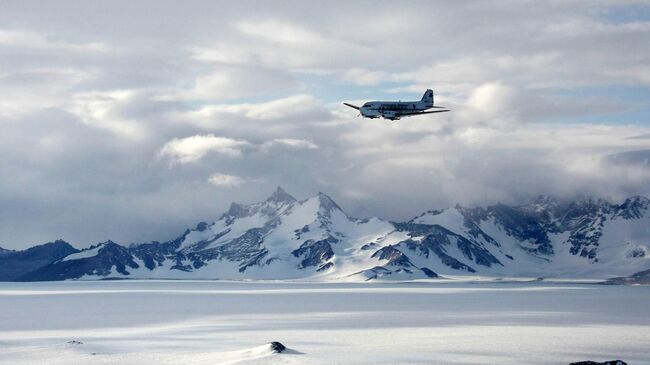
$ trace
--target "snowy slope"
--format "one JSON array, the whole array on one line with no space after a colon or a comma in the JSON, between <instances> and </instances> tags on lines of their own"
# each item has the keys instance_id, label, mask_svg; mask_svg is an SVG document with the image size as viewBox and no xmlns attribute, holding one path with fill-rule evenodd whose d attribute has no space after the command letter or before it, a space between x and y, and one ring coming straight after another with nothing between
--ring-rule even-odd
<instances>
[{"instance_id":1,"label":"snowy slope","mask_svg":"<svg viewBox=\"0 0 650 365\"><path fill-rule=\"evenodd\" d=\"M102 278L253 279L285 279L353 281L377 279L405 280L449 276L477 276L599 278L629 275L650 268L648 252L650 241L650 199L635 196L620 204L613 204L600 200L562 202L543 197L522 206L495 205L484 208L467 208L458 206L440 211L426 212L407 222L389 222L377 218L359 219L348 216L331 198L322 193L300 202L279 187L266 201L252 204L233 203L228 211L212 223L202 222L173 241L122 246L109 241L74 254L37 269L23 280L93 279Z\"/></svg>"}]
</instances>

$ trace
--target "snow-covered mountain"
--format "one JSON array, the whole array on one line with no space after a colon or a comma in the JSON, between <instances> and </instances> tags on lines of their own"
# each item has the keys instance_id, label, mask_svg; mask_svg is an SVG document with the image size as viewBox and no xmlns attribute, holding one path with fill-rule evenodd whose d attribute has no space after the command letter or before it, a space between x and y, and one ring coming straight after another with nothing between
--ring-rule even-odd
<instances>
[{"instance_id":1,"label":"snow-covered mountain","mask_svg":"<svg viewBox=\"0 0 650 365\"><path fill-rule=\"evenodd\" d=\"M602 278L630 275L650 268L650 200L644 197L632 197L617 205L601 200L563 202L544 197L520 206L495 205L484 208L466 208L458 206L444 210L426 212L406 222L388 222L378 218L358 219L349 216L325 193L300 202L279 187L266 201L249 205L233 203L228 211L213 223L202 222L172 241L135 244L127 247L108 241L57 259L22 276L18 280L47 280L115 278L261 279L346 280L434 278L440 276L484 275L488 276Z\"/></svg>"}]
</instances>

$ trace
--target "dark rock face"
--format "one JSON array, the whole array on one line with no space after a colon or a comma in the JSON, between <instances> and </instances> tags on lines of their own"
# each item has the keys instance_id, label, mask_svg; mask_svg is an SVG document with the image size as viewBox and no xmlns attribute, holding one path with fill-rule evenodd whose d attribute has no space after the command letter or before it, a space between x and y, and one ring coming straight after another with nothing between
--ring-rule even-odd
<instances>
[{"instance_id":1,"label":"dark rock face","mask_svg":"<svg viewBox=\"0 0 650 365\"><path fill-rule=\"evenodd\" d=\"M164 243L156 242L132 245L129 248L129 252L135 257L143 261L145 267L151 270L163 265L163 262L168 259L174 260L177 259L178 253L176 252L185 238L190 232L190 230L186 230L181 236L173 240Z\"/></svg>"},{"instance_id":2,"label":"dark rock face","mask_svg":"<svg viewBox=\"0 0 650 365\"><path fill-rule=\"evenodd\" d=\"M627 363L621 360L611 360L609 361L602 362L590 361L584 361L571 363L570 365L627 365Z\"/></svg>"},{"instance_id":3,"label":"dark rock face","mask_svg":"<svg viewBox=\"0 0 650 365\"><path fill-rule=\"evenodd\" d=\"M397 246L392 245L388 245L376 251L371 257L380 260L386 260L387 262L382 266L376 266L368 270L356 274L365 274L369 280L375 279L384 276L396 274L412 274L418 271L425 275L428 278L437 278L438 276L435 272L425 267L419 268L412 263L408 256L403 253Z\"/></svg>"},{"instance_id":4,"label":"dark rock face","mask_svg":"<svg viewBox=\"0 0 650 365\"><path fill-rule=\"evenodd\" d=\"M11 254L15 252L15 251L2 248L1 246L0 249L0 258Z\"/></svg>"},{"instance_id":5,"label":"dark rock face","mask_svg":"<svg viewBox=\"0 0 650 365\"><path fill-rule=\"evenodd\" d=\"M619 215L625 219L639 219L643 217L645 213L650 207L650 199L643 197L639 196L635 196L625 200L625 202L618 207Z\"/></svg>"},{"instance_id":6,"label":"dark rock face","mask_svg":"<svg viewBox=\"0 0 650 365\"><path fill-rule=\"evenodd\" d=\"M63 240L56 241L33 247L22 251L16 251L4 250L0 255L0 281L15 281L31 272L62 258L68 255L79 251Z\"/></svg>"},{"instance_id":7,"label":"dark rock face","mask_svg":"<svg viewBox=\"0 0 650 365\"><path fill-rule=\"evenodd\" d=\"M501 262L479 243L471 241L438 225L429 225L410 223L397 223L395 225L398 230L407 232L412 237L425 237L419 241L411 240L403 241L407 248L420 254L425 257L429 257L430 251L436 255L448 266L458 270L464 270L470 272L476 272L473 268L462 263L448 254L448 250L454 245L460 250L465 257L479 265L489 267L495 264L502 266Z\"/></svg>"},{"instance_id":8,"label":"dark rock face","mask_svg":"<svg viewBox=\"0 0 650 365\"><path fill-rule=\"evenodd\" d=\"M568 241L571 246L570 250L571 254L588 258L593 261L596 261L597 249L599 245L603 227L611 208L610 206L591 201L580 203L575 203L571 205L562 223L563 226L571 231Z\"/></svg>"},{"instance_id":9,"label":"dark rock face","mask_svg":"<svg viewBox=\"0 0 650 365\"><path fill-rule=\"evenodd\" d=\"M201 232L205 231L209 226L208 223L204 222L199 222L196 227L195 230Z\"/></svg>"},{"instance_id":10,"label":"dark rock face","mask_svg":"<svg viewBox=\"0 0 650 365\"><path fill-rule=\"evenodd\" d=\"M228 224L230 224L237 218L241 218L249 216L254 212L252 207L246 205L233 202L228 211L221 217L227 219Z\"/></svg>"},{"instance_id":11,"label":"dark rock face","mask_svg":"<svg viewBox=\"0 0 650 365\"><path fill-rule=\"evenodd\" d=\"M320 211L319 213L321 217L327 219L331 218L331 213L337 210L342 211L341 209L332 198L325 194L320 191L318 195L320 206Z\"/></svg>"},{"instance_id":12,"label":"dark rock face","mask_svg":"<svg viewBox=\"0 0 650 365\"><path fill-rule=\"evenodd\" d=\"M381 260L388 260L387 265L404 266L412 266L412 264L407 256L393 246L389 245L382 248L376 251L371 257L375 258L379 258Z\"/></svg>"},{"instance_id":13,"label":"dark rock face","mask_svg":"<svg viewBox=\"0 0 650 365\"><path fill-rule=\"evenodd\" d=\"M286 348L282 343L275 341L270 343L271 348L273 352L277 353L281 353L286 350Z\"/></svg>"},{"instance_id":14,"label":"dark rock face","mask_svg":"<svg viewBox=\"0 0 650 365\"><path fill-rule=\"evenodd\" d=\"M19 278L20 281L51 281L80 278L85 275L90 275L105 276L111 273L114 266L117 272L125 275L129 275L128 268L136 269L140 266L133 260L133 256L129 253L128 249L111 241L108 241L99 245L100 247L96 255L90 257L67 261L59 260L38 269ZM96 249L97 246L89 249Z\"/></svg>"},{"instance_id":15,"label":"dark rock face","mask_svg":"<svg viewBox=\"0 0 650 365\"><path fill-rule=\"evenodd\" d=\"M536 245L536 248L527 248L528 251L544 255L549 255L553 253L553 249L548 235L549 231L553 231L555 227L549 226L548 217L542 213L532 212L526 209L519 209L499 204L499 205L488 207L487 214L494 217L505 229L508 234L517 238L521 241L527 241Z\"/></svg>"},{"instance_id":16,"label":"dark rock face","mask_svg":"<svg viewBox=\"0 0 650 365\"><path fill-rule=\"evenodd\" d=\"M435 272L425 267L420 268L420 269L427 277L431 278L435 278L439 277Z\"/></svg>"},{"instance_id":17,"label":"dark rock face","mask_svg":"<svg viewBox=\"0 0 650 365\"><path fill-rule=\"evenodd\" d=\"M297 249L292 252L292 255L296 257L302 257L303 259L300 264L299 268L303 269L310 266L317 266L322 265L334 256L334 252L331 245L335 244L339 241L333 237L329 237L329 238L317 241L311 240L306 241Z\"/></svg>"},{"instance_id":18,"label":"dark rock face","mask_svg":"<svg viewBox=\"0 0 650 365\"><path fill-rule=\"evenodd\" d=\"M352 274L355 275L360 275L358 274L364 275L367 277L366 281L374 280L382 277L386 277L397 274L413 274L413 270L406 268L399 267L395 268L391 268L386 266L374 266L376 267Z\"/></svg>"}]
</instances>

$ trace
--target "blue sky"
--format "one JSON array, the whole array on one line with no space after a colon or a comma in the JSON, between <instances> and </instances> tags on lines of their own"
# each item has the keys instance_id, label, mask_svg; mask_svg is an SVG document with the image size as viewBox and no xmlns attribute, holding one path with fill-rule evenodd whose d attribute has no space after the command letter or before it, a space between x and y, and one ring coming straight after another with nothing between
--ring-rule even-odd
<instances>
[{"instance_id":1,"label":"blue sky","mask_svg":"<svg viewBox=\"0 0 650 365\"><path fill-rule=\"evenodd\" d=\"M618 200L633 194L650 194L649 166L611 156L622 152L650 150L650 3L646 1L541 2L533 1L466 2L390 1L353 1L343 8L331 2L250 2L236 3L151 1L96 3L82 1L48 2L3 1L0 18L0 164L0 247L18 248L63 237L80 248L109 238L122 243L170 239L197 222L214 220L234 201L249 202L265 199L278 185L302 199L322 191L330 194L350 215L401 219L459 203L465 205L521 202L542 193L568 199L595 197ZM450 113L405 119L398 123L364 120L340 103L382 99L419 99L426 88L436 91L436 102L454 110Z\"/></svg>"}]
</instances>

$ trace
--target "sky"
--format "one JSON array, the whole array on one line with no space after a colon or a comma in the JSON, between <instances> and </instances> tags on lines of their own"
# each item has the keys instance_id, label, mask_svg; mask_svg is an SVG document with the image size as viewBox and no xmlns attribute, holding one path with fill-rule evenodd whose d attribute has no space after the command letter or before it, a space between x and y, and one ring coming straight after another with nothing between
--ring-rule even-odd
<instances>
[{"instance_id":1,"label":"sky","mask_svg":"<svg viewBox=\"0 0 650 365\"><path fill-rule=\"evenodd\" d=\"M231 202L263 201L279 185L300 200L324 191L352 216L403 220L425 211L455 205L519 204L541 194L566 199L591 197L619 201L631 195L650 195L650 1L345 1L250 1L228 2L200 1L0 1L0 247L18 249L61 238L80 248L109 239L123 244L172 239L199 222L216 220ZM374 100L418 100L428 87L435 91L435 103L450 108L453 112L402 119L398 122L363 119L340 103Z\"/></svg>"}]
</instances>

